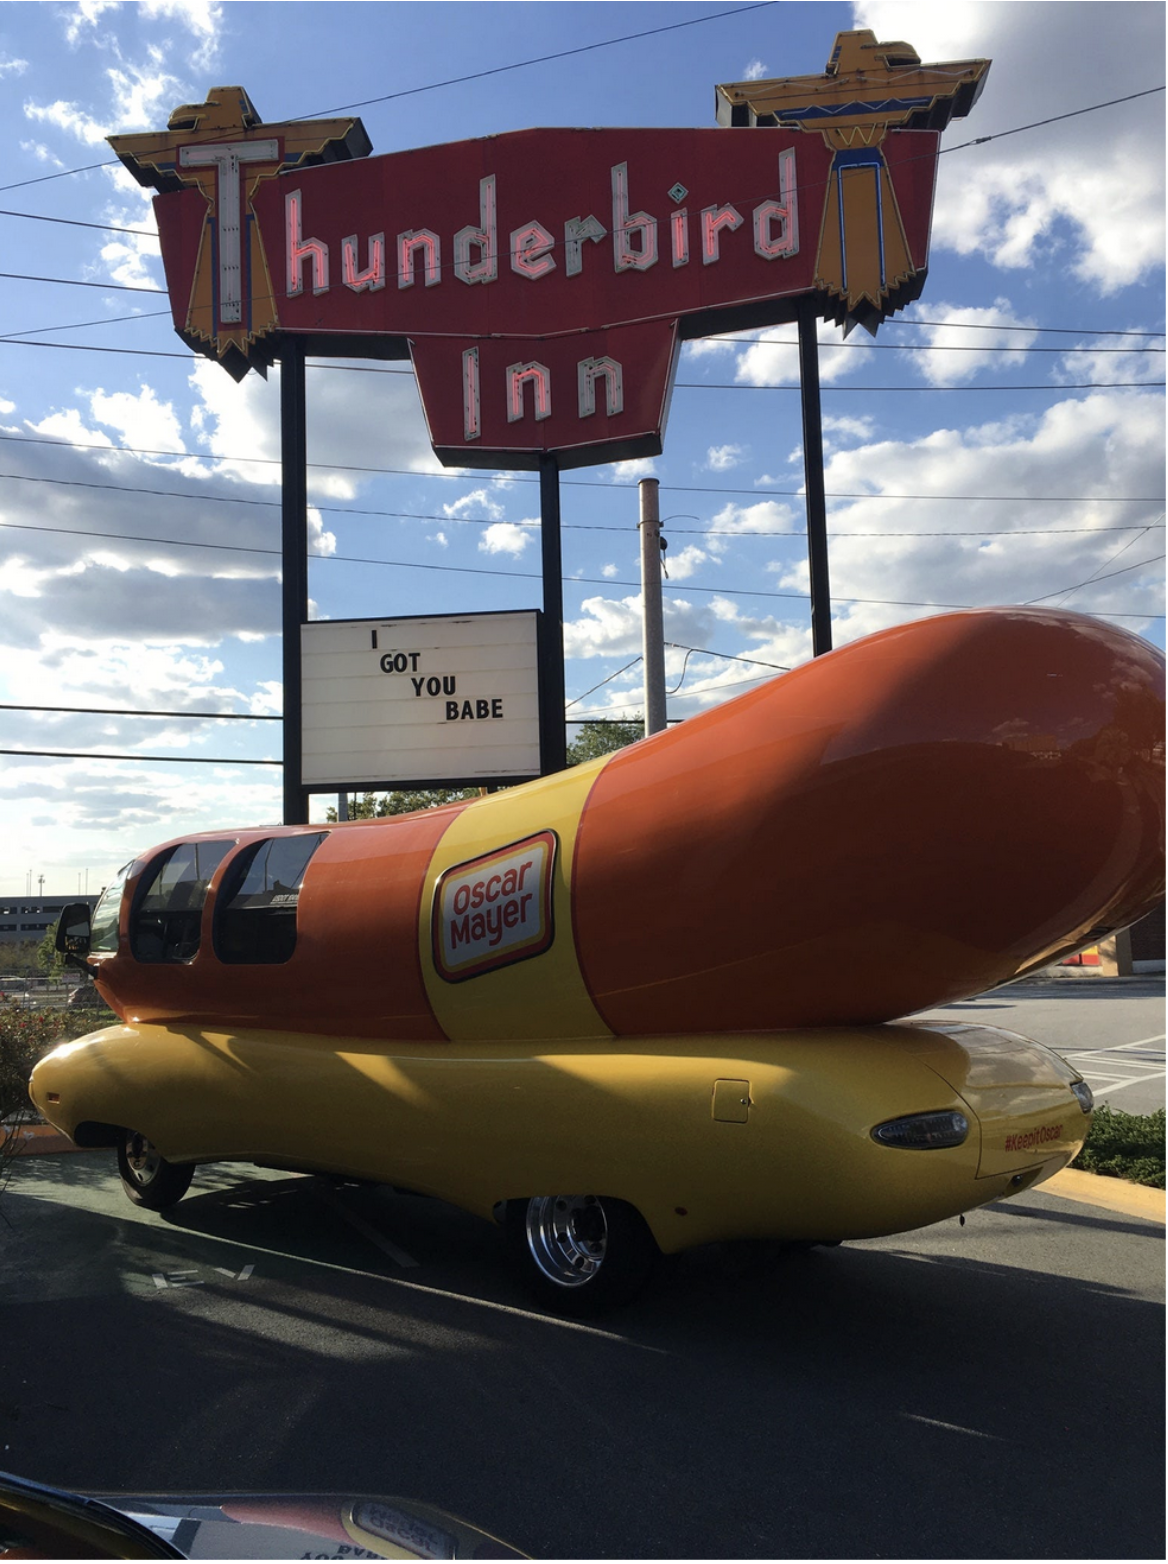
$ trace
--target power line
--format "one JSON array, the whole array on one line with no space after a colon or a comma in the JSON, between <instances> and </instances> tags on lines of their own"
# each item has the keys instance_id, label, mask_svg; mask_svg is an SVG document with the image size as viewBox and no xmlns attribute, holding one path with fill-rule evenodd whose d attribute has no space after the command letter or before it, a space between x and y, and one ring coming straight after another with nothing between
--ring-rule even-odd
<instances>
[{"instance_id":1,"label":"power line","mask_svg":"<svg viewBox=\"0 0 1168 1564\"><path fill-rule=\"evenodd\" d=\"M283 766L282 760L190 756L129 754L119 754L102 752L76 752L22 749L0 749L0 754L12 756L23 756L49 758L70 758L137 761L146 762L222 765Z\"/></svg>"},{"instance_id":2,"label":"power line","mask_svg":"<svg viewBox=\"0 0 1168 1564\"><path fill-rule=\"evenodd\" d=\"M930 343L820 342L820 350L879 351L910 353L994 352L1070 354L1125 354L1138 352L1165 353L1165 348L1040 347L1032 344L1018 347L1002 346L987 349L975 346L945 345ZM1106 336L1146 338L1162 338L1164 333L1045 327L996 325L959 322L932 322L889 318L882 325L903 325L1003 332L1060 333L1081 336ZM104 292L129 291L167 298L168 289L1 272L0 279L89 288ZM756 336L712 335L694 341L711 341L743 347L797 347L796 339L772 339ZM111 323L126 320L150 319L169 314L168 310L81 323L77 326ZM62 326L35 329L43 332L75 328ZM6 334L10 337L29 335L28 331ZM329 365L325 367L353 370L348 366ZM409 374L404 370L393 373Z\"/></svg>"},{"instance_id":3,"label":"power line","mask_svg":"<svg viewBox=\"0 0 1168 1564\"><path fill-rule=\"evenodd\" d=\"M20 705L0 702L0 710L127 716L132 717L205 719L250 721L282 721L281 716L200 711L176 711L105 708L85 708L65 706Z\"/></svg>"},{"instance_id":4,"label":"power line","mask_svg":"<svg viewBox=\"0 0 1168 1564\"><path fill-rule=\"evenodd\" d=\"M760 3L738 6L733 9L565 50L409 89L405 89L295 118L308 119L324 117L399 99L424 92L494 76L519 69L575 56L621 43L658 35L772 6L777 0L764 0Z\"/></svg>"},{"instance_id":5,"label":"power line","mask_svg":"<svg viewBox=\"0 0 1168 1564\"><path fill-rule=\"evenodd\" d=\"M953 495L939 494L866 493L861 491L829 491L826 498L866 500L904 500L1031 503L1164 503L1164 496ZM281 458L271 458L107 444L0 432L0 441L98 452L183 458L209 462L281 465ZM351 472L380 476L401 476L428 481L435 478L477 484L499 482L498 472L480 474L445 471L421 473L415 470L372 467L340 462L307 462L309 469ZM728 494L758 498L779 497L804 498L802 491L756 487L745 489L717 485L691 486L661 484L661 492ZM561 478L561 487L597 487L608 491L635 488L635 484ZM409 513L355 510L313 505L322 512L396 516ZM506 484L537 485L539 479L509 476ZM430 518L446 523L462 519L443 515ZM238 500L242 503L278 505L274 502ZM734 528L731 535L754 535ZM627 529L594 527L590 529L623 531ZM34 476L27 476L25 481L43 481ZM687 529L670 529L678 533Z\"/></svg>"},{"instance_id":6,"label":"power line","mask_svg":"<svg viewBox=\"0 0 1168 1564\"><path fill-rule=\"evenodd\" d=\"M489 77L651 36L726 18L775 4L778 0L761 0L761 3L743 5L732 9L571 49L409 89L405 89L330 110L289 117L286 123L325 117L355 109ZM117 166L119 159L109 159L101 162L0 186L0 192L52 181L100 168Z\"/></svg>"},{"instance_id":7,"label":"power line","mask_svg":"<svg viewBox=\"0 0 1168 1564\"><path fill-rule=\"evenodd\" d=\"M831 490L826 499L845 499L1004 500L1029 504L1163 505L1163 494L969 494L870 494L848 490ZM281 457L229 457L200 450L165 450L161 447L85 443L79 439L51 439L46 436L0 434L0 440L24 446L57 446L62 450L98 450L136 457L188 457L195 461L246 461L278 469ZM449 479L459 483L499 483L498 472L419 472L406 468L365 468L349 461L311 461L305 465L326 472L366 472L377 477L406 477L410 479ZM734 488L716 483L662 483L661 494L743 494L760 498L803 499L802 490L777 490L773 488ZM635 483L604 483L597 479L560 479L561 488L601 488L605 490L633 490ZM406 515L397 511L352 511L352 515ZM277 505L279 500L239 500L240 505ZM506 483L539 483L539 479L509 476ZM313 505L318 510L342 513L336 505ZM436 516L436 521L455 521L455 516ZM613 532L624 532L624 527L613 527ZM1 477L20 477L12 472ZM28 477L27 482L39 482L35 477Z\"/></svg>"},{"instance_id":8,"label":"power line","mask_svg":"<svg viewBox=\"0 0 1168 1564\"><path fill-rule=\"evenodd\" d=\"M495 576L515 580L542 580L541 573L491 569L486 567L466 567L368 557L327 554L309 554L310 559L410 570ZM279 549L149 538L65 528L47 528L34 525L0 522L4 529L60 533L72 536L86 536L179 546L276 556L282 554ZM726 587L708 587L687 581L684 585L664 584L663 590L673 592L693 592L724 597L747 596L806 602L809 594ZM966 603L942 603L913 600L893 600L847 597L835 594L832 601L948 609L969 609L978 606ZM565 583L592 584L640 589L640 581L609 577L565 576ZM1153 619L1166 616L1147 612L1122 612L1107 610L1114 617Z\"/></svg>"},{"instance_id":9,"label":"power line","mask_svg":"<svg viewBox=\"0 0 1168 1564\"><path fill-rule=\"evenodd\" d=\"M1157 524L1136 523L1096 527L914 530L910 531L829 529L829 535L839 538L901 538L1079 536L1117 532L1142 532ZM142 485L122 485L0 472L0 480L167 498L200 503L237 505L274 510L281 509L281 502L237 496L155 489ZM370 508L313 505L321 515L419 521L444 525L495 526L501 518L440 515L436 513L412 513ZM669 528L673 536L725 537L804 538L804 529L742 529L709 527L691 529ZM237 545L219 545L165 538L151 538L94 530L86 535L172 546L230 548L245 552L255 552ZM948 502L976 497L947 496L835 495L831 498L878 499L931 499ZM603 524L563 524L562 530L608 531L632 538L632 528ZM50 533L64 529L3 522L0 526ZM502 524L536 532L539 521L502 522ZM1065 498L1067 504L1093 504L1092 497ZM1151 500L1124 503L1156 503ZM1025 497L1015 497L1016 502L1025 502Z\"/></svg>"},{"instance_id":10,"label":"power line","mask_svg":"<svg viewBox=\"0 0 1168 1564\"><path fill-rule=\"evenodd\" d=\"M822 388L827 394L838 393L954 392L963 393L1031 391L1057 393L1073 390L1146 389L1164 387L1165 381L1138 381L1134 382L1099 382L1048 384L954 386L940 387L932 385L899 386L829 385ZM128 349L91 344L67 344L28 340L18 335L0 335L0 345L11 345L180 360L193 363L202 361L207 356L155 350ZM693 382L676 381L673 389L800 392L797 384L744 385L737 383ZM363 369L342 365L308 365L338 372L387 374L413 377L413 370ZM528 340L528 334L521 334L523 340ZM90 324L106 324L100 321Z\"/></svg>"}]
</instances>

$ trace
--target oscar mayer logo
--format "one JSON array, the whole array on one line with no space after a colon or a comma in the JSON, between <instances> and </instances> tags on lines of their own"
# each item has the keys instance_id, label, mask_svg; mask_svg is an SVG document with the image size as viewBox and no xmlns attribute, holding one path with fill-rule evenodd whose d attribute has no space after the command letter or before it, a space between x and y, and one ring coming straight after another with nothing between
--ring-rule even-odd
<instances>
[{"instance_id":1,"label":"oscar mayer logo","mask_svg":"<svg viewBox=\"0 0 1168 1564\"><path fill-rule=\"evenodd\" d=\"M549 829L446 870L436 883L432 919L433 956L437 973L448 982L457 982L543 953L553 941L552 892L557 836Z\"/></svg>"}]
</instances>

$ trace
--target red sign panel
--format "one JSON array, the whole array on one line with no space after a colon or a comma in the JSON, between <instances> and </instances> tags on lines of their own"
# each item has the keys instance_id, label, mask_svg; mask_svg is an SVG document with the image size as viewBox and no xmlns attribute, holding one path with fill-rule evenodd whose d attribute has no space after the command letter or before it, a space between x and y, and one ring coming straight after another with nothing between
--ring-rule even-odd
<instances>
[{"instance_id":1,"label":"red sign panel","mask_svg":"<svg viewBox=\"0 0 1168 1564\"><path fill-rule=\"evenodd\" d=\"M846 280L850 244L878 268L881 313L915 299L924 281L938 134L931 130L888 131L877 154L849 157L847 192L823 137L779 128L535 130L375 157L289 168L277 127L263 126L268 138L200 148L199 163L215 172L217 202L193 185L158 196L155 202L177 329L188 339L216 340L227 329L260 360L272 357L281 335L298 335L313 353L413 359L435 450L449 464L531 467L548 451L565 467L659 452L679 341L792 320L801 298L818 296L824 315L842 318L820 273L826 235ZM196 306L214 320L194 320L201 268L207 302ZM184 164L182 138L174 135L176 167ZM234 231L222 231L224 210L236 214Z\"/></svg>"}]
</instances>

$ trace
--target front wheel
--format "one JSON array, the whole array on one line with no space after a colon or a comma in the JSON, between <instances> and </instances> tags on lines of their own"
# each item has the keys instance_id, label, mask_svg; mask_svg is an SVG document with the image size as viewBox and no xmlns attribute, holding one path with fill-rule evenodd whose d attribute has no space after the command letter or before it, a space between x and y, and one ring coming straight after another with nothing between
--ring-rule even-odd
<instances>
[{"instance_id":1,"label":"front wheel","mask_svg":"<svg viewBox=\"0 0 1168 1564\"><path fill-rule=\"evenodd\" d=\"M166 1161L151 1142L138 1131L125 1130L120 1132L117 1147L118 1167L125 1193L134 1204L159 1212L178 1202L187 1191L192 1181L194 1169L192 1165L177 1165Z\"/></svg>"},{"instance_id":2,"label":"front wheel","mask_svg":"<svg viewBox=\"0 0 1168 1564\"><path fill-rule=\"evenodd\" d=\"M589 1315L630 1298L643 1286L661 1252L643 1218L633 1206L614 1198L589 1195L540 1196L507 1202L506 1230L510 1252L526 1286L542 1304L562 1314Z\"/></svg>"}]
</instances>

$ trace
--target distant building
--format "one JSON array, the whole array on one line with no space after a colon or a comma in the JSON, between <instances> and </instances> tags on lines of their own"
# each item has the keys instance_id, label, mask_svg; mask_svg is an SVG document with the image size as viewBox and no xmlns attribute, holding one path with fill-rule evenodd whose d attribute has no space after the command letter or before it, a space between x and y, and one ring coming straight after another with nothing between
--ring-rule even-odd
<instances>
[{"instance_id":1,"label":"distant building","mask_svg":"<svg viewBox=\"0 0 1168 1564\"><path fill-rule=\"evenodd\" d=\"M99 898L98 894L81 895L74 894L60 897L34 896L10 897L0 903L0 951L7 945L29 941L39 942L47 929L56 924L64 907L72 903L86 902L92 911Z\"/></svg>"}]
</instances>

